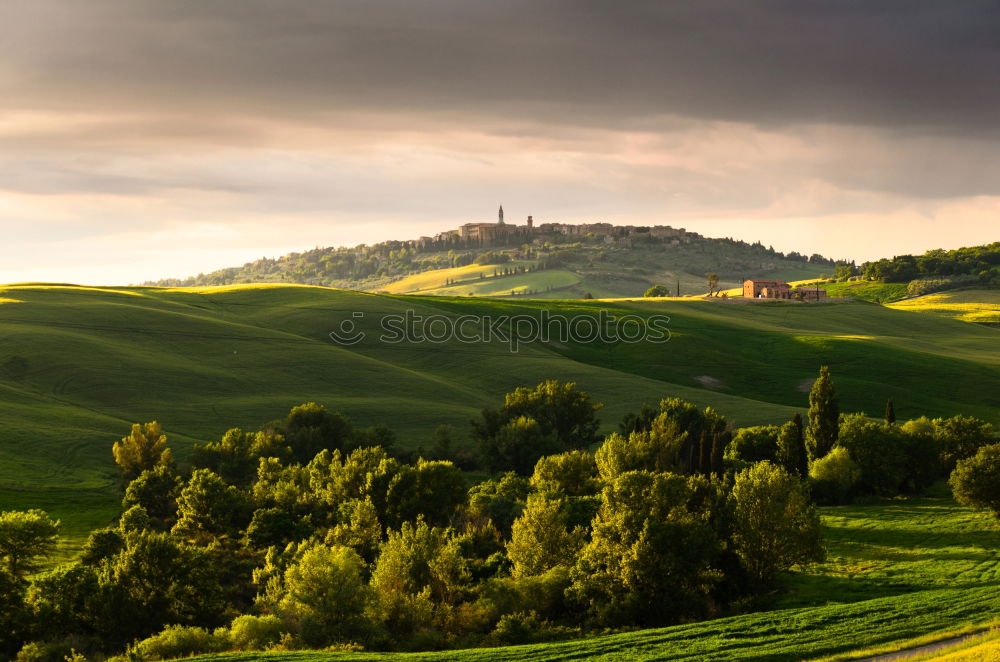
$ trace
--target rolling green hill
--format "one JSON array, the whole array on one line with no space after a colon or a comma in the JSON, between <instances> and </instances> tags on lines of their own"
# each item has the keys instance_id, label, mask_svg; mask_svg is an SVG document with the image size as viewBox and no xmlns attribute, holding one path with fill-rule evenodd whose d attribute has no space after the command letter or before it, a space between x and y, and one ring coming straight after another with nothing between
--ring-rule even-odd
<instances>
[{"instance_id":1,"label":"rolling green hill","mask_svg":"<svg viewBox=\"0 0 1000 662\"><path fill-rule=\"evenodd\" d=\"M806 405L806 392L821 363L831 365L844 410L881 411L887 397L894 397L899 416L970 414L998 422L1000 413L1000 330L863 303L804 305L775 303L729 304L717 301L544 301L379 295L304 286L248 286L213 288L97 288L33 285L0 288L0 499L4 504L55 503L54 513L71 525L114 510L115 469L109 448L134 422L158 419L182 459L195 441L215 440L230 426L252 428L285 414L294 404L315 400L347 415L360 427L384 422L397 431L402 447L427 446L434 427L447 422L467 434L469 419L516 387L552 377L576 382L606 406L600 413L606 431L612 430L625 413L672 395L715 407L739 426L784 421ZM450 321L464 315L483 316L559 314L592 317L602 309L614 314L669 315L672 339L664 344L531 343L512 354L504 341L380 343L382 316L409 311ZM356 321L369 338L349 347L332 342L328 334L346 320ZM88 503L86 516L72 506L72 501Z\"/></svg>"},{"instance_id":2,"label":"rolling green hill","mask_svg":"<svg viewBox=\"0 0 1000 662\"><path fill-rule=\"evenodd\" d=\"M791 280L815 278L833 273L834 262L816 254L809 258L794 252L786 254L760 244L724 238L710 238L681 230L663 236L644 228L620 228L593 233L574 225L564 225L561 230L536 228L529 234L520 229L496 245L487 246L453 237L447 240L395 241L352 247L326 247L256 261L184 279L166 279L146 285L175 286L202 286L263 283L289 283L338 287L372 292L411 293L468 296L539 296L545 298L624 297L639 296L652 285L664 285L685 295L699 295L706 287L706 271L719 274L722 287L735 287L747 277L776 278ZM531 264L544 273L515 275L491 281L493 272L506 266ZM473 263L496 258L500 252L510 261L502 265Z\"/></svg>"}]
</instances>

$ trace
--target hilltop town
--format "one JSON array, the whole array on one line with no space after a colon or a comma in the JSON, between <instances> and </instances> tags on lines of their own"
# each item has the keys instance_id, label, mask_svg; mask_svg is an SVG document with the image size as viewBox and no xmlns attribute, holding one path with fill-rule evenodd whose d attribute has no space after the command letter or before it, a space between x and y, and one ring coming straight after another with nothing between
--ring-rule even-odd
<instances>
[{"instance_id":1,"label":"hilltop town","mask_svg":"<svg viewBox=\"0 0 1000 662\"><path fill-rule=\"evenodd\" d=\"M321 247L276 258L263 257L243 265L183 279L169 279L147 284L171 286L229 285L243 283L288 282L372 291L420 292L447 295L507 296L514 295L580 298L588 296L639 296L654 284L669 284L671 294L701 294L707 290L705 272L718 273L720 288L737 288L748 278L795 280L814 278L834 272L835 261L818 254L784 253L762 243L726 238L710 238L689 230L663 225L618 225L607 222L538 222L530 215L521 224L508 223L501 205L493 222L468 222L430 236L345 247ZM408 281L426 272L436 272L439 277L412 289Z\"/></svg>"},{"instance_id":2,"label":"hilltop town","mask_svg":"<svg viewBox=\"0 0 1000 662\"><path fill-rule=\"evenodd\" d=\"M455 229L443 231L432 236L422 236L415 240L404 241L405 245L425 250L446 250L450 248L491 247L517 245L525 243L539 243L559 237L585 237L594 238L604 243L631 246L637 238L665 240L672 245L678 245L702 238L699 234L668 226L651 226L615 225L607 222L577 223L546 222L536 225L532 216L528 215L524 226L505 222L502 204L499 209L497 222L468 222Z\"/></svg>"}]
</instances>

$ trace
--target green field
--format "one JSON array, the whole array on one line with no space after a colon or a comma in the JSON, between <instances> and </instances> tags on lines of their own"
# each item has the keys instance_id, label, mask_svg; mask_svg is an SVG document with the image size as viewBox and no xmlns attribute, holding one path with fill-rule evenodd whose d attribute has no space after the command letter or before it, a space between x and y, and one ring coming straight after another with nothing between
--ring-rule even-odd
<instances>
[{"instance_id":1,"label":"green field","mask_svg":"<svg viewBox=\"0 0 1000 662\"><path fill-rule=\"evenodd\" d=\"M575 381L606 407L600 412L604 431L613 430L624 413L672 395L715 407L739 425L781 422L805 406L808 387L821 364L831 365L844 410L879 412L891 396L900 416L973 414L998 423L1000 402L1000 330L863 303L804 305L776 303L736 305L698 300L562 301L393 296L303 286L241 286L210 288L93 288L35 285L0 288L0 424L0 494L5 508L37 503L79 502L87 505L60 513L71 538L114 513L116 474L109 447L136 421L160 420L181 460L196 441L216 440L229 427L253 428L283 415L295 404L314 400L348 415L359 427L388 422L405 448L427 447L434 427L447 422L467 435L469 420L515 387L552 378ZM380 343L382 315L407 311L453 319L462 316L540 315L543 310L569 317L599 312L670 315L671 340L664 344L531 343L512 354L504 341ZM356 320L369 337L356 345L337 345L327 335L346 319Z\"/></svg>"},{"instance_id":2,"label":"green field","mask_svg":"<svg viewBox=\"0 0 1000 662\"><path fill-rule=\"evenodd\" d=\"M422 654L336 654L316 652L293 652L200 656L196 660L316 660L550 660L573 659L625 660L751 660L788 661L819 658L853 659L857 649L891 650L915 638L932 638L1000 619L1000 528L993 517L956 506L942 485L925 498L899 499L869 505L822 509L829 561L789 576L789 592L779 597L768 611L685 625L545 644Z\"/></svg>"},{"instance_id":3,"label":"green field","mask_svg":"<svg viewBox=\"0 0 1000 662\"><path fill-rule=\"evenodd\" d=\"M495 271L503 268L526 267L532 267L536 265L536 260L515 260L502 265L488 265L472 264L460 267L430 270L410 275L379 288L380 292L397 294L412 293L430 293L448 287L449 280L453 282L455 286L463 286L481 282L481 277L491 277ZM497 281L503 280L504 276Z\"/></svg>"},{"instance_id":4,"label":"green field","mask_svg":"<svg viewBox=\"0 0 1000 662\"><path fill-rule=\"evenodd\" d=\"M564 269L554 269L503 276L492 276L493 267L488 267L485 271L481 270L477 273L484 273L485 278L480 279L477 274L474 279L460 282L450 286L423 290L415 293L438 296L475 296L482 297L531 295L533 296L567 298L567 289L581 282L581 278L572 272Z\"/></svg>"},{"instance_id":5,"label":"green field","mask_svg":"<svg viewBox=\"0 0 1000 662\"><path fill-rule=\"evenodd\" d=\"M476 265L430 270L404 277L387 285L380 285L370 290L382 293L446 296L508 297L529 294L534 298L551 299L580 299L589 294L592 298L619 298L641 296L652 284L660 284L675 292L678 285L683 296L700 295L707 289L706 280L703 274L692 274L679 269L663 269L658 263L649 265L643 260L636 261L641 267L614 263L606 265L596 262L585 267L559 268L505 276L494 276L495 272L506 267L520 266L529 267L538 263L532 260L516 260L503 265ZM803 263L766 273L761 277L791 280L812 279L826 273L828 266ZM734 295L740 294L741 282L724 278L718 286Z\"/></svg>"},{"instance_id":6,"label":"green field","mask_svg":"<svg viewBox=\"0 0 1000 662\"><path fill-rule=\"evenodd\" d=\"M927 313L968 322L995 324L1000 324L1000 290L965 289L925 295L888 304L892 308L914 312Z\"/></svg>"},{"instance_id":7,"label":"green field","mask_svg":"<svg viewBox=\"0 0 1000 662\"><path fill-rule=\"evenodd\" d=\"M623 413L672 395L715 407L739 425L779 422L804 409L809 384L822 363L831 367L844 411L879 412L888 396L895 399L898 416L972 414L1000 423L1000 329L863 302L803 305L784 301L738 305L702 300L549 301L370 294L303 286L242 286L207 288L97 288L25 285L0 287L0 509L43 508L63 521L63 537L55 561L72 558L88 531L113 520L118 508L110 446L133 422L158 419L182 460L195 442L216 439L230 426L254 427L284 415L293 404L313 400L345 413L360 427L389 421L404 448L427 446L435 425L450 422L464 435L480 407L495 406L506 391L551 377L575 381L606 407L600 412L604 431L613 430ZM1000 535L992 519L955 506L944 491L925 498L824 510L829 561L790 576L788 587L764 612L695 624L543 645L414 656L423 659L752 659L787 660L842 654L1000 618ZM408 312L447 319L549 314L592 318L602 309L616 315L669 315L671 338L667 343L533 342L512 353L504 341L382 343L381 316ZM353 346L333 343L328 334L350 318L369 336ZM297 659L330 657L319 653L277 653L266 657ZM344 659L380 659L367 653Z\"/></svg>"}]
</instances>

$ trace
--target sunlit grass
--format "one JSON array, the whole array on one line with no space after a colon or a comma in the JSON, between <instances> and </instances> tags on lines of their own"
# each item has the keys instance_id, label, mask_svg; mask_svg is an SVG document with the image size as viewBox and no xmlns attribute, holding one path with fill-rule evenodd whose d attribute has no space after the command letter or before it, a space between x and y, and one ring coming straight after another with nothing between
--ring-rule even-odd
<instances>
[{"instance_id":1,"label":"sunlit grass","mask_svg":"<svg viewBox=\"0 0 1000 662\"><path fill-rule=\"evenodd\" d=\"M961 290L927 295L890 304L894 308L913 312L928 313L968 322L1000 323L1000 290Z\"/></svg>"},{"instance_id":2,"label":"sunlit grass","mask_svg":"<svg viewBox=\"0 0 1000 662\"><path fill-rule=\"evenodd\" d=\"M479 281L480 274L492 277L493 271L499 271L505 268L524 267L533 267L538 263L533 260L516 260L500 265L486 265L474 264L458 267L431 270L408 276L387 285L381 286L377 290L395 294L410 293L417 293L424 294L431 290L446 289L448 280L455 281L455 286L467 286ZM508 277L497 279L497 282L504 282ZM466 294L456 292L444 294Z\"/></svg>"}]
</instances>

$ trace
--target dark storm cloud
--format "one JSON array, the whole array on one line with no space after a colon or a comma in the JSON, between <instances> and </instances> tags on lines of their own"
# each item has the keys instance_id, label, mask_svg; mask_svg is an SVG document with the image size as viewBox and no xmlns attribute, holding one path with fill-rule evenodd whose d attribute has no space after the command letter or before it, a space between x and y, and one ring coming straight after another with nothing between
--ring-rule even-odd
<instances>
[{"instance_id":1,"label":"dark storm cloud","mask_svg":"<svg viewBox=\"0 0 1000 662\"><path fill-rule=\"evenodd\" d=\"M770 125L818 122L887 127L917 126L944 133L993 134L1000 120L1000 7L994 2L730 1L650 2L417 0L203 0L199 2L8 0L0 30L0 93L6 106L63 109L196 109L287 117L370 111L412 113L414 123L424 116L455 117L470 121L562 122L608 126L645 126L658 115L678 115Z\"/></svg>"}]
</instances>

